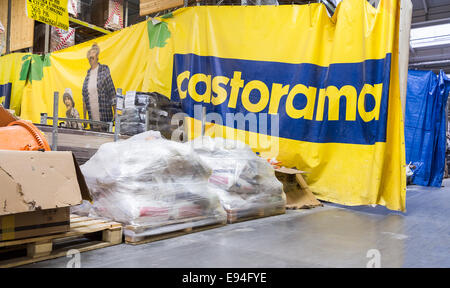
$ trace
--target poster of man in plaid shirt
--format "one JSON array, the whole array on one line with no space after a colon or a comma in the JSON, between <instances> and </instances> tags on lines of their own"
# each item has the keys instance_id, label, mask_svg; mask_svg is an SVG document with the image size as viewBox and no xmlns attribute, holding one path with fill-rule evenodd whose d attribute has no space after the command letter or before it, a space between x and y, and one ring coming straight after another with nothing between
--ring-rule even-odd
<instances>
[{"instance_id":1,"label":"poster of man in plaid shirt","mask_svg":"<svg viewBox=\"0 0 450 288\"><path fill-rule=\"evenodd\" d=\"M116 96L115 87L111 77L110 70L108 66L98 62L100 50L99 46L95 42L87 53L87 57L91 66L86 75L83 85L82 92L84 105L83 110L84 119L86 119L86 111L88 114L90 120L106 122L111 122L113 119L113 112L115 109L115 98ZM91 129L97 131L107 131L108 127L107 125L91 125Z\"/></svg>"}]
</instances>

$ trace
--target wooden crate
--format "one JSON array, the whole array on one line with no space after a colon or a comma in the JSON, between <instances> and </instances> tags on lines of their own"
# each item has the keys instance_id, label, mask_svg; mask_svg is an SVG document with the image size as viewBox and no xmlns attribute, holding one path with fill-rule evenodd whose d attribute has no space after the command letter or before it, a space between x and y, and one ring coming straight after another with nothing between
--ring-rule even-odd
<instances>
[{"instance_id":1,"label":"wooden crate","mask_svg":"<svg viewBox=\"0 0 450 288\"><path fill-rule=\"evenodd\" d=\"M11 1L11 8L10 47L10 51L15 51L26 48L29 48L33 46L34 36L34 20L26 16L26 1Z\"/></svg>"},{"instance_id":2,"label":"wooden crate","mask_svg":"<svg viewBox=\"0 0 450 288\"><path fill-rule=\"evenodd\" d=\"M163 223L165 225L149 225L145 226L129 225L124 227L125 241L128 244L137 245L176 237L220 227L226 225L226 219L222 220L204 216L182 220L175 220ZM142 233L149 230L155 234L144 236L136 236L126 235L130 232L137 233ZM204 221L205 225L201 225L202 221Z\"/></svg>"},{"instance_id":3,"label":"wooden crate","mask_svg":"<svg viewBox=\"0 0 450 288\"><path fill-rule=\"evenodd\" d=\"M275 204L277 205L272 205L265 207L245 209L226 209L227 215L227 223L231 224L256 219L272 216L284 214L286 209L284 204Z\"/></svg>"},{"instance_id":4,"label":"wooden crate","mask_svg":"<svg viewBox=\"0 0 450 288\"><path fill-rule=\"evenodd\" d=\"M171 8L180 7L184 5L184 0L141 0L140 3L140 16L144 16L153 13L169 9Z\"/></svg>"},{"instance_id":5,"label":"wooden crate","mask_svg":"<svg viewBox=\"0 0 450 288\"><path fill-rule=\"evenodd\" d=\"M106 247L122 243L122 225L119 223L97 218L86 217L82 217L75 215L71 215L70 231L65 233L8 241L4 241L0 242L0 268L14 267L55 258L66 256L69 250L74 249L83 252Z\"/></svg>"}]
</instances>

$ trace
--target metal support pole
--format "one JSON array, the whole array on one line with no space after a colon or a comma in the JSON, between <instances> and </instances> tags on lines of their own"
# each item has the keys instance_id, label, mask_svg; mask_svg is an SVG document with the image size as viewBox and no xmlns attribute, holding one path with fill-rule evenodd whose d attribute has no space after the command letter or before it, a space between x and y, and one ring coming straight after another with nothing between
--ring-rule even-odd
<instances>
[{"instance_id":1,"label":"metal support pole","mask_svg":"<svg viewBox=\"0 0 450 288\"><path fill-rule=\"evenodd\" d=\"M202 107L202 122L201 133L202 137L205 136L205 132L206 118L206 107Z\"/></svg>"},{"instance_id":2,"label":"metal support pole","mask_svg":"<svg viewBox=\"0 0 450 288\"><path fill-rule=\"evenodd\" d=\"M128 27L128 15L129 7L128 7L129 5L128 0L125 0L124 3L125 7L124 8L124 27Z\"/></svg>"},{"instance_id":3,"label":"metal support pole","mask_svg":"<svg viewBox=\"0 0 450 288\"><path fill-rule=\"evenodd\" d=\"M119 97L116 96L115 115L114 113L115 119L115 123L114 136L114 140L115 142L119 140L120 128L120 118L117 113L118 111L117 106L118 108L118 103ZM123 96L122 95L122 90L123 89L119 88L117 90L117 95Z\"/></svg>"},{"instance_id":4,"label":"metal support pole","mask_svg":"<svg viewBox=\"0 0 450 288\"><path fill-rule=\"evenodd\" d=\"M400 0L400 12L399 35L399 52L398 50L399 72L400 96L402 106L403 118L403 122L405 118L406 93L407 89L407 82L408 68L409 58L410 36L412 13L413 8L411 0Z\"/></svg>"},{"instance_id":5,"label":"metal support pole","mask_svg":"<svg viewBox=\"0 0 450 288\"><path fill-rule=\"evenodd\" d=\"M8 6L7 19L6 44L6 54L8 54L11 52L10 47L11 29L11 5L12 0L8 0Z\"/></svg>"},{"instance_id":6,"label":"metal support pole","mask_svg":"<svg viewBox=\"0 0 450 288\"><path fill-rule=\"evenodd\" d=\"M58 111L59 98L59 94L56 90L56 92L54 92L54 96L53 115L53 121L52 140L52 151L57 151L57 147L58 131Z\"/></svg>"},{"instance_id":7,"label":"metal support pole","mask_svg":"<svg viewBox=\"0 0 450 288\"><path fill-rule=\"evenodd\" d=\"M423 6L424 6L425 20L428 20L429 9L428 8L428 4L426 0L422 0Z\"/></svg>"},{"instance_id":8,"label":"metal support pole","mask_svg":"<svg viewBox=\"0 0 450 288\"><path fill-rule=\"evenodd\" d=\"M45 39L44 52L45 54L49 53L49 47L50 31L50 26L47 24L45 24Z\"/></svg>"}]
</instances>

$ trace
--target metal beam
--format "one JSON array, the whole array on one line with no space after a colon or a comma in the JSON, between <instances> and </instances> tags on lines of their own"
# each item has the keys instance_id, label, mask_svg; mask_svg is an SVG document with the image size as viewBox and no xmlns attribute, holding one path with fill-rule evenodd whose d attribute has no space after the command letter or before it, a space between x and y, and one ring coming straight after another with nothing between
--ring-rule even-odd
<instances>
[{"instance_id":1,"label":"metal beam","mask_svg":"<svg viewBox=\"0 0 450 288\"><path fill-rule=\"evenodd\" d=\"M450 48L450 43L443 43L445 44L430 45L418 47L411 47L419 54L424 54L420 52L425 52L425 53L429 51L429 50L433 50L440 49ZM442 53L440 52L438 51L438 53Z\"/></svg>"},{"instance_id":2,"label":"metal beam","mask_svg":"<svg viewBox=\"0 0 450 288\"><path fill-rule=\"evenodd\" d=\"M435 55L417 56L411 57L409 60L409 64L413 64L423 62L428 62L445 60L449 60L450 58L450 53L439 53Z\"/></svg>"},{"instance_id":3,"label":"metal beam","mask_svg":"<svg viewBox=\"0 0 450 288\"><path fill-rule=\"evenodd\" d=\"M450 23L450 18L441 18L443 19L439 19L433 20L420 22L412 23L412 28L416 28L429 26L443 24Z\"/></svg>"},{"instance_id":4,"label":"metal beam","mask_svg":"<svg viewBox=\"0 0 450 288\"><path fill-rule=\"evenodd\" d=\"M128 27L128 22L129 6L129 1L125 0L124 3L124 15L125 13L124 18L124 27Z\"/></svg>"},{"instance_id":5,"label":"metal beam","mask_svg":"<svg viewBox=\"0 0 450 288\"><path fill-rule=\"evenodd\" d=\"M95 25L93 25L75 18L69 16L69 21L89 28L105 34L109 34L112 33L112 32L102 28Z\"/></svg>"},{"instance_id":6,"label":"metal beam","mask_svg":"<svg viewBox=\"0 0 450 288\"><path fill-rule=\"evenodd\" d=\"M434 66L438 65L441 66L446 65L444 66L450 65L450 60L446 59L447 60L429 61L425 62L411 63L409 65L410 68L419 67L423 67Z\"/></svg>"}]
</instances>

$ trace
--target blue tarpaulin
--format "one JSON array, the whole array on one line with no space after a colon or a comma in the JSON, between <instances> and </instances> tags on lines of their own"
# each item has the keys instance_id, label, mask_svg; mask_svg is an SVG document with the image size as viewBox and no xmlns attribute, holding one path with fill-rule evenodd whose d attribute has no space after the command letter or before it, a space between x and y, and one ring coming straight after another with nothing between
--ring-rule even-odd
<instances>
[{"instance_id":1,"label":"blue tarpaulin","mask_svg":"<svg viewBox=\"0 0 450 288\"><path fill-rule=\"evenodd\" d=\"M450 80L442 70L437 77L432 71L421 71L409 70L408 75L405 115L405 140L406 160L407 164L411 163L416 166L412 179L412 183L417 185L441 187L445 167L446 137L446 119L445 108L450 88Z\"/></svg>"}]
</instances>

